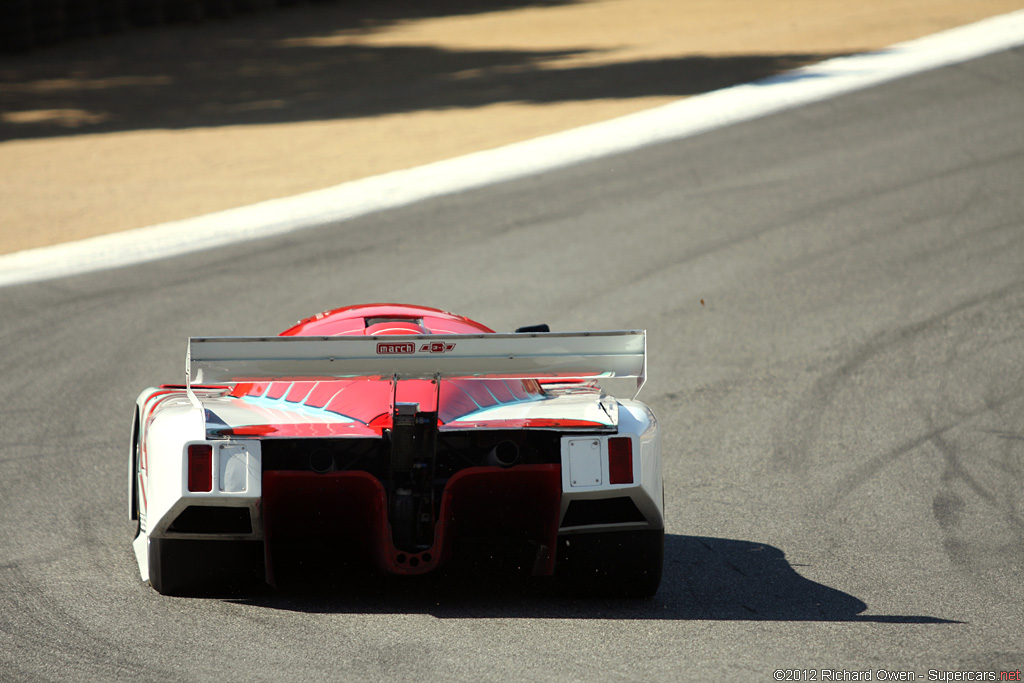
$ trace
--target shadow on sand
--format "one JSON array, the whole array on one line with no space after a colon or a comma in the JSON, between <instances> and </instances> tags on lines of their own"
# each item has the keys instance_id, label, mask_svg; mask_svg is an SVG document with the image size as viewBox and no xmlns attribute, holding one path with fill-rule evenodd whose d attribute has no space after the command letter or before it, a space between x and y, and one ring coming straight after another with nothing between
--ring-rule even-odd
<instances>
[{"instance_id":1,"label":"shadow on sand","mask_svg":"<svg viewBox=\"0 0 1024 683\"><path fill-rule=\"evenodd\" d=\"M478 107L507 102L549 103L658 96L685 96L755 80L832 56L828 54L755 55L706 57L697 55L600 65L560 66L559 60L595 52L584 45L568 50L459 50L420 45L369 45L357 39L418 18L504 10L527 6L573 4L573 0L481 0L477 2L343 2L297 6L239 16L229 22L169 26L68 43L26 55L0 57L0 140L150 129L173 129L357 118L429 110Z\"/></svg>"},{"instance_id":2,"label":"shadow on sand","mask_svg":"<svg viewBox=\"0 0 1024 683\"><path fill-rule=\"evenodd\" d=\"M413 578L350 576L335 582L315 582L297 590L273 592L236 601L272 609L313 613L388 614L423 613L439 618L538 618L869 622L919 624L948 624L961 622L929 616L909 615L861 615L868 605L850 594L806 579L795 571L778 548L756 542L668 534L666 538L664 577L656 597L646 600L585 600L565 598L552 580L530 578L521 575L463 567L442 576Z\"/></svg>"}]
</instances>

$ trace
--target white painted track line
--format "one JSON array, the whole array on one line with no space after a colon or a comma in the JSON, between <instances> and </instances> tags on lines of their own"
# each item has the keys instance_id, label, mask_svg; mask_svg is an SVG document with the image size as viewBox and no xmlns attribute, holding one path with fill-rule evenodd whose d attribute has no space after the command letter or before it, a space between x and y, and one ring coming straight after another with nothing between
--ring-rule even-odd
<instances>
[{"instance_id":1,"label":"white painted track line","mask_svg":"<svg viewBox=\"0 0 1024 683\"><path fill-rule=\"evenodd\" d=\"M974 59L1024 44L1024 9L870 53L834 59L754 82L700 95L613 120L428 165L366 178L326 189L187 219L50 247L28 250L0 257L0 287L118 267L281 234L356 217L430 198L538 173L664 141L682 138L871 86L916 73Z\"/></svg>"}]
</instances>

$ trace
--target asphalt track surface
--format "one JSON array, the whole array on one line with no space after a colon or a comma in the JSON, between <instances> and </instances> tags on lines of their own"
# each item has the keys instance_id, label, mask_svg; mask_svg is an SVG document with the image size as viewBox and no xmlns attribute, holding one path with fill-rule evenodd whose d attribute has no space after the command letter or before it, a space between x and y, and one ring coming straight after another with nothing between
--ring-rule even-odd
<instances>
[{"instance_id":1,"label":"asphalt track surface","mask_svg":"<svg viewBox=\"0 0 1024 683\"><path fill-rule=\"evenodd\" d=\"M886 671L1002 671L1024 665L1024 426L1024 125L1024 50L1016 49L704 135L283 237L101 273L6 288L0 298L0 373L4 394L0 456L0 680L311 680L380 679L539 680L732 679L772 681L774 669ZM134 396L147 385L182 379L187 336L263 334L283 329L307 314L356 301L410 301L461 312L501 330L543 321L557 330L647 327L651 376L643 395L664 428L668 531L664 582L649 601L580 601L562 598L549 584L484 573L418 581L366 580L247 597L163 598L139 581L129 544L135 527L126 520L128 431Z\"/></svg>"}]
</instances>

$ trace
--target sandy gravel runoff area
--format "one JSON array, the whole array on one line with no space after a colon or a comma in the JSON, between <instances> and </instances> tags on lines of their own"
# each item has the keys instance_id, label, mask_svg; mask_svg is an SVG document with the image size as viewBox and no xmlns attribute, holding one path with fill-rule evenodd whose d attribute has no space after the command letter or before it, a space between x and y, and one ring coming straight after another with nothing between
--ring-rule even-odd
<instances>
[{"instance_id":1,"label":"sandy gravel runoff area","mask_svg":"<svg viewBox=\"0 0 1024 683\"><path fill-rule=\"evenodd\" d=\"M0 254L174 220L326 187L354 179L431 162L612 118L697 93L748 81L833 56L876 49L1024 7L1019 0L445 0L340 0L277 9L194 26L179 25L67 43L25 55L0 55Z\"/></svg>"}]
</instances>

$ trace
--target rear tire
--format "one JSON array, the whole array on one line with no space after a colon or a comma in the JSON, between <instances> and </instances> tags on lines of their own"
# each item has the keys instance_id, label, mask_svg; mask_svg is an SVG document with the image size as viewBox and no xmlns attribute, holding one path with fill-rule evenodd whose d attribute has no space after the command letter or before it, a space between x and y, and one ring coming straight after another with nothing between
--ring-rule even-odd
<instances>
[{"instance_id":1,"label":"rear tire","mask_svg":"<svg viewBox=\"0 0 1024 683\"><path fill-rule=\"evenodd\" d=\"M601 532L560 536L558 540L558 553L556 563L556 574L564 590L570 594L587 597L644 598L653 596L657 591L661 581L664 551L664 529L654 530Z\"/></svg>"},{"instance_id":2,"label":"rear tire","mask_svg":"<svg viewBox=\"0 0 1024 683\"><path fill-rule=\"evenodd\" d=\"M34 21L34 8L31 0L6 0L0 4L0 53L11 52L26 52L31 50L35 42L33 25Z\"/></svg>"},{"instance_id":3,"label":"rear tire","mask_svg":"<svg viewBox=\"0 0 1024 683\"><path fill-rule=\"evenodd\" d=\"M192 23L197 24L202 23L205 18L205 8L202 0L164 0L164 7L165 19L170 22Z\"/></svg>"},{"instance_id":4,"label":"rear tire","mask_svg":"<svg viewBox=\"0 0 1024 683\"><path fill-rule=\"evenodd\" d=\"M137 26L154 26L162 24L164 20L165 9L163 0L128 0L128 17L131 24Z\"/></svg>"},{"instance_id":5,"label":"rear tire","mask_svg":"<svg viewBox=\"0 0 1024 683\"><path fill-rule=\"evenodd\" d=\"M262 585L264 580L263 543L259 541L233 541L158 539L149 538L148 544L150 584L158 593L165 595L193 595L215 593L232 593L253 589Z\"/></svg>"}]
</instances>

